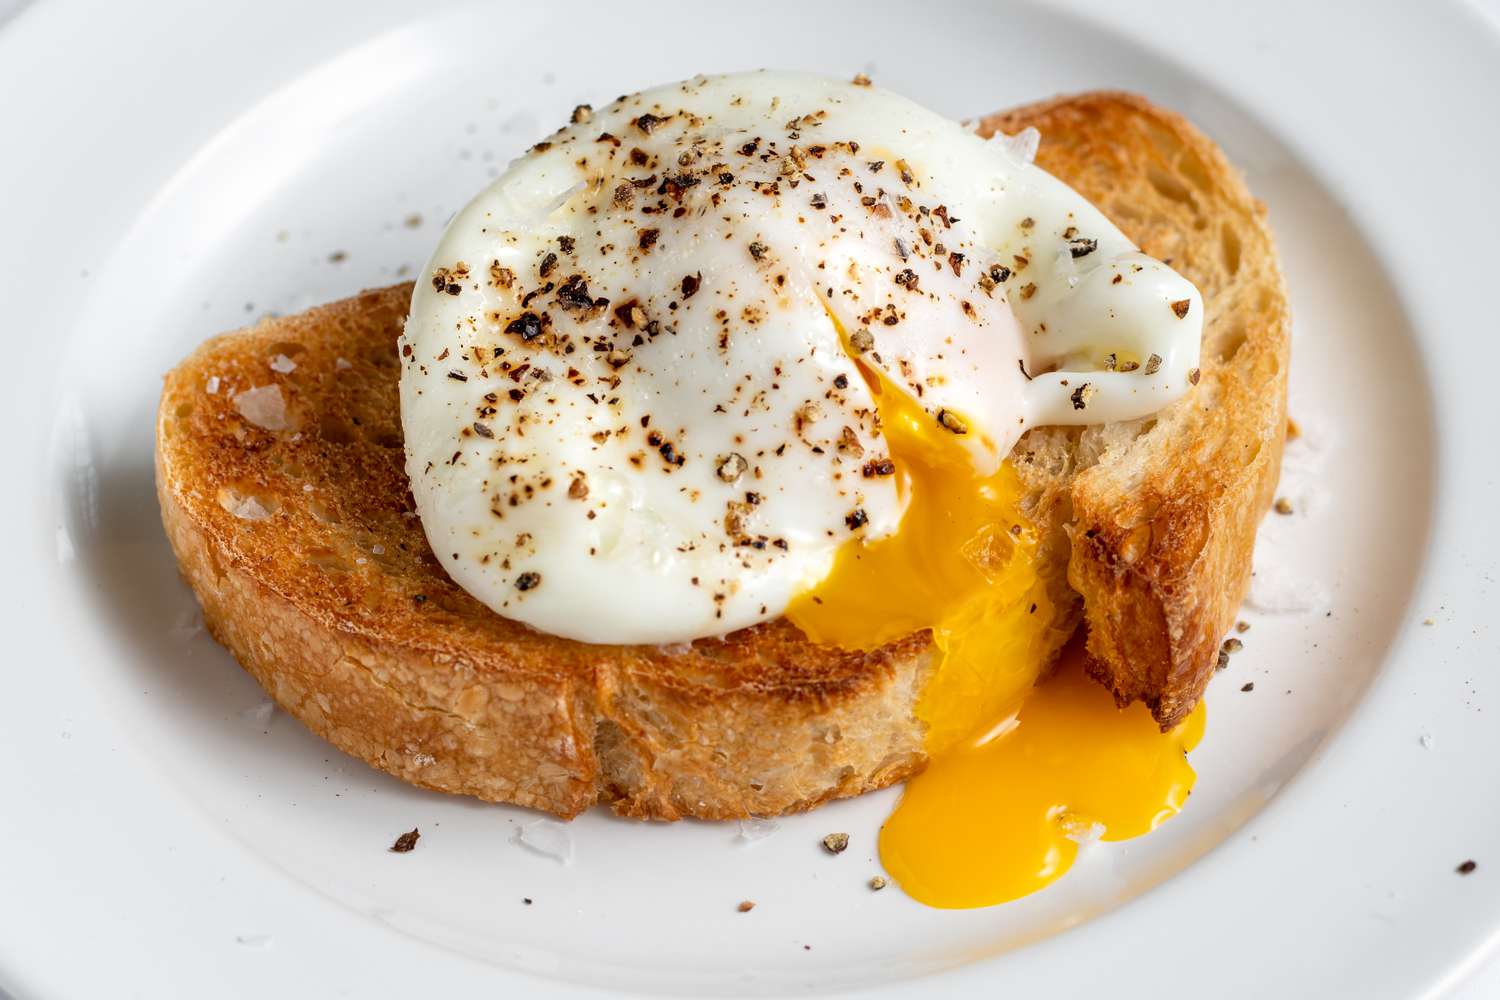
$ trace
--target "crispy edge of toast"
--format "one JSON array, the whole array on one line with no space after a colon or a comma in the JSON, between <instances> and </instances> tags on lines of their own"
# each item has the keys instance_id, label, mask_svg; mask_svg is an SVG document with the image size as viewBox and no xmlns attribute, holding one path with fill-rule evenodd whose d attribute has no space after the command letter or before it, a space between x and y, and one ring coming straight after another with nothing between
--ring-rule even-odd
<instances>
[{"instance_id":1,"label":"crispy edge of toast","mask_svg":"<svg viewBox=\"0 0 1500 1000\"><path fill-rule=\"evenodd\" d=\"M1081 191L1151 254L1168 260L1199 286L1207 306L1200 379L1188 396L1164 410L1133 439L1104 453L1096 463L1077 472L1070 485L1068 582L1083 597L1090 674L1110 688L1120 705L1142 700L1165 731L1183 720L1201 698L1219 660L1220 645L1248 589L1256 530L1274 495L1286 429L1287 370L1290 358L1290 309L1266 212L1218 147L1185 119L1133 94L1101 92L1051 100L989 117L981 130L1013 132L1030 125L1043 134L1037 162ZM1137 162L1134 172L1115 169L1128 158Z\"/></svg>"}]
</instances>

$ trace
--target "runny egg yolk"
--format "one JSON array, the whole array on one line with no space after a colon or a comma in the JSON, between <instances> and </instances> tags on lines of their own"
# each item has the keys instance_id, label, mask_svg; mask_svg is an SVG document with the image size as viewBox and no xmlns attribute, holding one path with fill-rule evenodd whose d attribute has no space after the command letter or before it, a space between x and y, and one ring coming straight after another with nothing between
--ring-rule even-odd
<instances>
[{"instance_id":1,"label":"runny egg yolk","mask_svg":"<svg viewBox=\"0 0 1500 1000\"><path fill-rule=\"evenodd\" d=\"M925 725L929 768L911 780L879 836L882 864L910 896L941 909L986 906L1018 898L1045 887L1069 869L1082 839L1120 840L1146 833L1181 810L1195 779L1185 755L1201 738L1205 719L1201 704L1184 724L1163 735L1142 704L1119 710L1107 690L1085 677L1075 642L1047 680L1036 682L1067 636L1054 625L1056 615L1036 566L1038 537L1020 509L1021 481L1008 461L992 476L979 476L957 435L864 365L860 365L877 398L883 430L907 506L898 530L885 538L845 545L828 576L793 601L786 616L815 641L863 651L929 628L936 655L916 712Z\"/></svg>"}]
</instances>

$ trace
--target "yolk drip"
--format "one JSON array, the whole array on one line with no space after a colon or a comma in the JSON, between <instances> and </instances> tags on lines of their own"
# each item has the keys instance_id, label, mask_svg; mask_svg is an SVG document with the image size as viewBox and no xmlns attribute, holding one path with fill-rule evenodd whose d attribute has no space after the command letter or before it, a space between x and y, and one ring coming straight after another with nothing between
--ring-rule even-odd
<instances>
[{"instance_id":1,"label":"yolk drip","mask_svg":"<svg viewBox=\"0 0 1500 1000\"><path fill-rule=\"evenodd\" d=\"M1017 473L1007 462L991 477L978 476L960 439L872 370L859 366L876 393L882 429L897 469L898 487L908 504L896 533L870 543L854 542L841 548L827 577L792 601L785 615L812 640L849 649L869 650L929 628L939 657L918 705L917 715L928 725L928 750L936 753L973 736L978 728L1007 718L1031 689L1041 668L1066 637L1052 630L1053 608L1034 564L1039 539L1018 506L1022 491Z\"/></svg>"},{"instance_id":2,"label":"yolk drip","mask_svg":"<svg viewBox=\"0 0 1500 1000\"><path fill-rule=\"evenodd\" d=\"M1037 678L1064 640L1036 566L1037 534L1020 510L1021 482L1008 462L991 476L978 476L960 439L873 371L860 365L878 400L882 426L908 507L896 532L882 539L847 544L824 579L794 600L785 614L813 640L851 649L869 649L930 628L937 656L916 710L927 728L928 769L909 784L880 837L881 862L908 894L929 905L947 908L986 906L1028 895L1060 877L1074 861L1078 839L1101 826L1103 839L1118 840L1146 833L1180 810L1195 777L1184 756L1203 733L1203 707L1173 733L1161 734L1143 705L1118 710L1108 692L1085 677L1075 653L1038 687Z\"/></svg>"},{"instance_id":3,"label":"yolk drip","mask_svg":"<svg viewBox=\"0 0 1500 1000\"><path fill-rule=\"evenodd\" d=\"M929 905L946 908L980 907L1015 899L1047 886L1071 868L1080 842L1098 836L1110 842L1146 834L1180 811L1191 790L1195 775L1185 756L1201 739L1205 719L1202 703L1179 727L1163 735L1142 703L1118 710L1110 693L1083 673L1081 650L1073 644L1053 674L1024 701L1012 727L994 738L934 756L927 770L908 783L897 808L881 829L880 850L883 865L909 895Z\"/></svg>"}]
</instances>

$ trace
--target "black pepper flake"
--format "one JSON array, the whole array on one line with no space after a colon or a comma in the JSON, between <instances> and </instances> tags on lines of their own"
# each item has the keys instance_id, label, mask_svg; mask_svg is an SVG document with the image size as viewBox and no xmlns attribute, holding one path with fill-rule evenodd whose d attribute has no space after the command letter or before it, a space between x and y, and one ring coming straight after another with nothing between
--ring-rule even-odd
<instances>
[{"instance_id":1,"label":"black pepper flake","mask_svg":"<svg viewBox=\"0 0 1500 1000\"><path fill-rule=\"evenodd\" d=\"M684 299L691 298L699 290L701 283L701 271L693 275L684 276L682 280L681 286Z\"/></svg>"},{"instance_id":2,"label":"black pepper flake","mask_svg":"<svg viewBox=\"0 0 1500 1000\"><path fill-rule=\"evenodd\" d=\"M894 280L897 285L903 287L908 291L914 292L918 290L919 284L919 277L911 268L905 268L895 276Z\"/></svg>"},{"instance_id":3,"label":"black pepper flake","mask_svg":"<svg viewBox=\"0 0 1500 1000\"><path fill-rule=\"evenodd\" d=\"M634 122L635 126L642 132L648 135L665 120L651 113L647 113L639 116Z\"/></svg>"},{"instance_id":4,"label":"black pepper flake","mask_svg":"<svg viewBox=\"0 0 1500 1000\"><path fill-rule=\"evenodd\" d=\"M408 853L414 849L420 837L419 829L415 828L400 835L388 850L393 853Z\"/></svg>"},{"instance_id":5,"label":"black pepper flake","mask_svg":"<svg viewBox=\"0 0 1500 1000\"><path fill-rule=\"evenodd\" d=\"M701 179L686 172L665 178L658 188L656 193L669 195L675 200L680 201L683 194L688 189L701 183Z\"/></svg>"},{"instance_id":6,"label":"black pepper flake","mask_svg":"<svg viewBox=\"0 0 1500 1000\"><path fill-rule=\"evenodd\" d=\"M847 388L849 383L847 375L841 373L834 377L833 383L836 388L841 389Z\"/></svg>"},{"instance_id":7,"label":"black pepper flake","mask_svg":"<svg viewBox=\"0 0 1500 1000\"><path fill-rule=\"evenodd\" d=\"M867 513L861 508L856 508L845 517L845 523L850 531L854 531L858 530L867 524L869 519Z\"/></svg>"},{"instance_id":8,"label":"black pepper flake","mask_svg":"<svg viewBox=\"0 0 1500 1000\"><path fill-rule=\"evenodd\" d=\"M1147 360L1144 369L1144 373L1148 375L1154 374L1160 369L1164 359L1158 354L1152 353Z\"/></svg>"},{"instance_id":9,"label":"black pepper flake","mask_svg":"<svg viewBox=\"0 0 1500 1000\"><path fill-rule=\"evenodd\" d=\"M505 329L506 333L520 336L524 342L530 342L542 335L542 320L533 312L527 311L506 325Z\"/></svg>"},{"instance_id":10,"label":"black pepper flake","mask_svg":"<svg viewBox=\"0 0 1500 1000\"><path fill-rule=\"evenodd\" d=\"M1254 682L1248 682L1241 686L1240 691L1244 693L1252 692L1254 689Z\"/></svg>"},{"instance_id":11,"label":"black pepper flake","mask_svg":"<svg viewBox=\"0 0 1500 1000\"><path fill-rule=\"evenodd\" d=\"M558 256L554 253L548 252L544 257L539 266L539 273L542 278L546 278L555 267L558 261Z\"/></svg>"},{"instance_id":12,"label":"black pepper flake","mask_svg":"<svg viewBox=\"0 0 1500 1000\"><path fill-rule=\"evenodd\" d=\"M532 570L521 574L515 579L515 585L517 589L524 592L532 590L539 585L541 581L541 574Z\"/></svg>"},{"instance_id":13,"label":"black pepper flake","mask_svg":"<svg viewBox=\"0 0 1500 1000\"><path fill-rule=\"evenodd\" d=\"M1069 396L1074 410L1081 410L1085 409L1092 394L1093 390L1090 383L1083 383L1076 387Z\"/></svg>"},{"instance_id":14,"label":"black pepper flake","mask_svg":"<svg viewBox=\"0 0 1500 1000\"><path fill-rule=\"evenodd\" d=\"M862 468L862 473L865 478L872 478L893 475L896 470L894 461L887 458L865 462Z\"/></svg>"},{"instance_id":15,"label":"black pepper flake","mask_svg":"<svg viewBox=\"0 0 1500 1000\"><path fill-rule=\"evenodd\" d=\"M1462 875L1468 875L1474 872L1478 867L1476 861L1471 859L1461 862L1455 869L1456 873Z\"/></svg>"},{"instance_id":16,"label":"black pepper flake","mask_svg":"<svg viewBox=\"0 0 1500 1000\"><path fill-rule=\"evenodd\" d=\"M579 104L574 108L570 117L571 124L580 124L587 123L592 117L592 107L588 104Z\"/></svg>"},{"instance_id":17,"label":"black pepper flake","mask_svg":"<svg viewBox=\"0 0 1500 1000\"><path fill-rule=\"evenodd\" d=\"M849 844L849 835L846 833L831 833L823 838L821 842L824 848L828 853L836 855L841 853L846 850Z\"/></svg>"},{"instance_id":18,"label":"black pepper flake","mask_svg":"<svg viewBox=\"0 0 1500 1000\"><path fill-rule=\"evenodd\" d=\"M456 381L465 382L468 380L468 376L462 372L455 370L451 370L447 373L447 377Z\"/></svg>"},{"instance_id":19,"label":"black pepper flake","mask_svg":"<svg viewBox=\"0 0 1500 1000\"><path fill-rule=\"evenodd\" d=\"M1069 248L1072 258L1077 259L1092 253L1097 249L1097 239L1092 239L1078 238L1069 241Z\"/></svg>"},{"instance_id":20,"label":"black pepper flake","mask_svg":"<svg viewBox=\"0 0 1500 1000\"><path fill-rule=\"evenodd\" d=\"M1196 368L1191 368L1188 373L1188 380L1191 384L1196 385L1200 382L1201 374L1200 369Z\"/></svg>"},{"instance_id":21,"label":"black pepper flake","mask_svg":"<svg viewBox=\"0 0 1500 1000\"><path fill-rule=\"evenodd\" d=\"M587 285L580 274L573 274L565 280L558 290L557 295L559 304L566 310L586 310L592 308L594 304Z\"/></svg>"},{"instance_id":22,"label":"black pepper flake","mask_svg":"<svg viewBox=\"0 0 1500 1000\"><path fill-rule=\"evenodd\" d=\"M1183 299L1171 303L1171 308L1177 318L1182 319L1186 317L1189 311L1191 303L1189 299Z\"/></svg>"},{"instance_id":23,"label":"black pepper flake","mask_svg":"<svg viewBox=\"0 0 1500 1000\"><path fill-rule=\"evenodd\" d=\"M494 438L494 431L487 425L480 422L473 422L472 427L473 431L480 436L486 438Z\"/></svg>"},{"instance_id":24,"label":"black pepper flake","mask_svg":"<svg viewBox=\"0 0 1500 1000\"><path fill-rule=\"evenodd\" d=\"M947 409L940 409L936 418L939 425L954 434L963 435L968 433L968 426L958 415Z\"/></svg>"},{"instance_id":25,"label":"black pepper flake","mask_svg":"<svg viewBox=\"0 0 1500 1000\"><path fill-rule=\"evenodd\" d=\"M657 242L660 235L660 230L656 228L638 230L638 246L644 251L650 251Z\"/></svg>"},{"instance_id":26,"label":"black pepper flake","mask_svg":"<svg viewBox=\"0 0 1500 1000\"><path fill-rule=\"evenodd\" d=\"M768 251L768 248L763 244L757 241L749 244L749 252L754 260L759 261L763 259Z\"/></svg>"},{"instance_id":27,"label":"black pepper flake","mask_svg":"<svg viewBox=\"0 0 1500 1000\"><path fill-rule=\"evenodd\" d=\"M948 258L950 266L955 276L961 276L962 267L965 259L965 255L957 251L949 252Z\"/></svg>"},{"instance_id":28,"label":"black pepper flake","mask_svg":"<svg viewBox=\"0 0 1500 1000\"><path fill-rule=\"evenodd\" d=\"M827 201L826 196L822 193L814 193L810 199L810 205L815 209L821 210L827 207Z\"/></svg>"}]
</instances>

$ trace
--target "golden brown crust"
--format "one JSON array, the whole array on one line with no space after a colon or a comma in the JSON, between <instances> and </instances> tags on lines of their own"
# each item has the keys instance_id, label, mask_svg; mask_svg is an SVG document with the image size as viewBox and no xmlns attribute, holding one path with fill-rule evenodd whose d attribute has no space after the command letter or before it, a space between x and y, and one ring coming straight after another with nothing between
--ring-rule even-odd
<instances>
[{"instance_id":1,"label":"golden brown crust","mask_svg":"<svg viewBox=\"0 0 1500 1000\"><path fill-rule=\"evenodd\" d=\"M1184 119L1131 94L1097 93L1045 102L988 119L985 127L1013 132L1030 124L1044 135L1037 161L1095 203L1149 253L1168 261L1199 287L1206 305L1201 382L1191 394L1120 440L1108 443L1093 465L1080 466L1066 486L1071 547L1067 580L1083 598L1091 672L1124 703L1142 699L1165 730L1183 719L1198 701L1214 671L1218 649L1248 586L1256 527L1273 498L1285 433L1291 316L1265 211L1218 148Z\"/></svg>"},{"instance_id":2,"label":"golden brown crust","mask_svg":"<svg viewBox=\"0 0 1500 1000\"><path fill-rule=\"evenodd\" d=\"M496 616L452 583L432 556L415 515L402 464L395 342L411 293L402 284L209 341L167 377L158 420L157 482L165 529L212 632L287 711L342 749L414 784L573 815L599 800L630 816L732 818L798 810L900 781L926 762L915 705L933 660L925 632L865 655L814 645L783 620L678 649L584 645L544 635ZM1217 642L1243 592L1254 528L1274 482L1284 413L1285 303L1268 234L1244 187L1211 144L1179 119L1127 95L1083 95L993 118L1010 132L1032 123L1045 132L1041 162L1097 202L1150 251L1169 258L1200 285L1209 309L1205 356L1237 338L1244 345L1223 360L1206 360L1199 392L1148 427L1031 432L1019 447L1034 515L1051 529L1043 566L1065 606L1084 593L1096 670L1122 701L1142 697L1166 725L1190 708L1210 674ZM247 389L275 384L285 406L284 426L272 431L246 418L235 398ZM1199 200L1214 213L1212 233L1145 201L1165 190ZM1274 278L1251 284L1201 263L1233 241L1242 275L1257 268ZM278 354L296 364L290 371L271 369Z\"/></svg>"}]
</instances>

